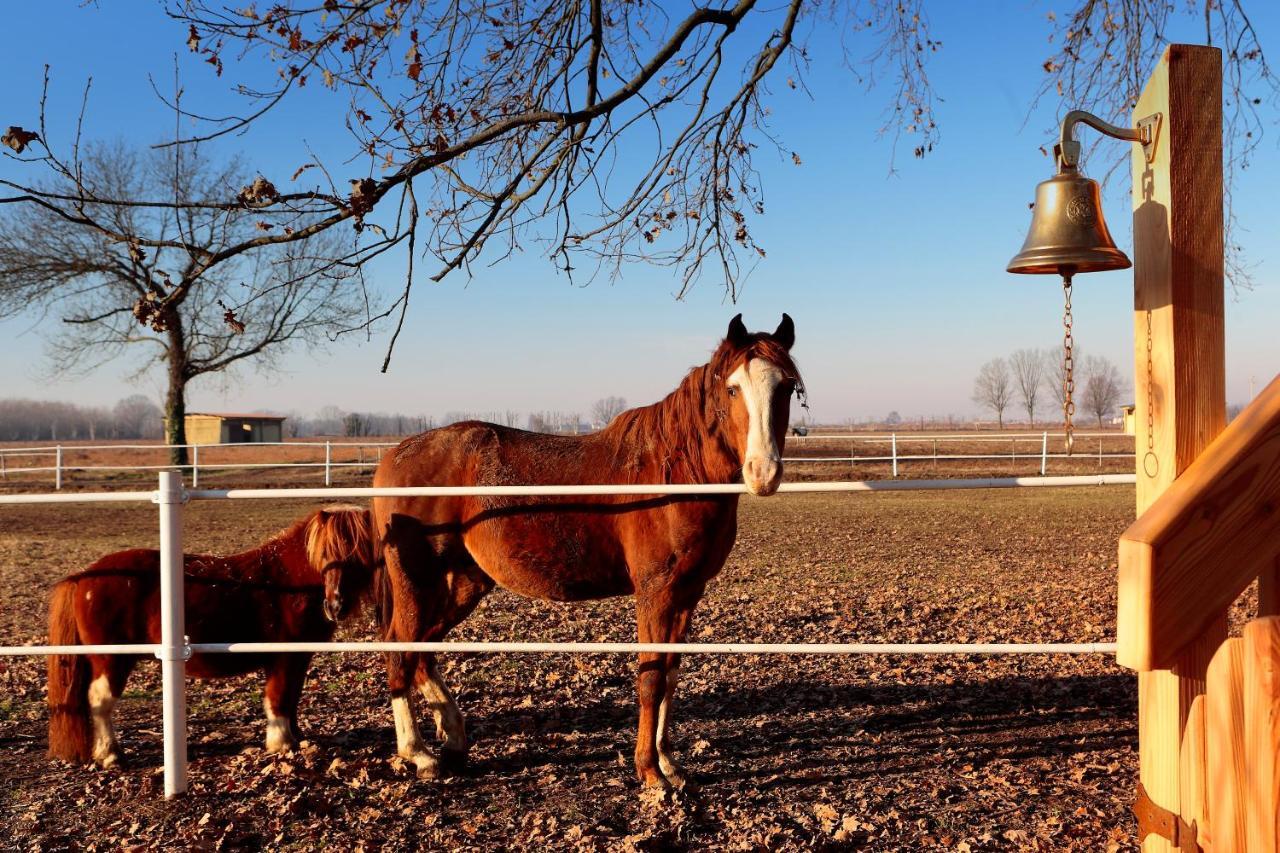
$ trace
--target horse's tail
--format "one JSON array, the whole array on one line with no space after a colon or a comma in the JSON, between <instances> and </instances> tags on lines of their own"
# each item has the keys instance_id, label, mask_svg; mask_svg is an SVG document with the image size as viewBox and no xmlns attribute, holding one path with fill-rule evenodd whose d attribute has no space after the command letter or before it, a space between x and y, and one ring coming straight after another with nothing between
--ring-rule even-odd
<instances>
[{"instance_id":1,"label":"horse's tail","mask_svg":"<svg viewBox=\"0 0 1280 853\"><path fill-rule=\"evenodd\" d=\"M47 657L47 688L49 712L48 736L50 757L81 763L91 760L92 736L87 694L90 678L89 660L83 655L58 654ZM80 643L75 611L76 581L67 578L54 587L49 608L49 640L52 645L74 645Z\"/></svg>"}]
</instances>

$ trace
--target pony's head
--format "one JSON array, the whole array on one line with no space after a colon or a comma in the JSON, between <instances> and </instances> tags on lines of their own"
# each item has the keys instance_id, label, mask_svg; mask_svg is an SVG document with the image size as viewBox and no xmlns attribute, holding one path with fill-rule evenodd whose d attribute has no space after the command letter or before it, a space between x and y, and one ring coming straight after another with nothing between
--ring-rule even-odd
<instances>
[{"instance_id":1,"label":"pony's head","mask_svg":"<svg viewBox=\"0 0 1280 853\"><path fill-rule=\"evenodd\" d=\"M376 567L375 545L370 510L354 506L334 506L317 510L307 522L305 536L306 553L311 566L322 575L324 582L324 614L332 621L336 622L348 616L371 591Z\"/></svg>"},{"instance_id":2,"label":"pony's head","mask_svg":"<svg viewBox=\"0 0 1280 853\"><path fill-rule=\"evenodd\" d=\"M797 366L789 354L795 340L794 323L786 313L774 333L748 333L739 313L730 323L727 334L712 360L713 397L719 415L727 421L727 437L741 463L743 480L749 491L760 496L773 495L777 490L783 475L782 455L789 418L791 396L803 399L803 385Z\"/></svg>"}]
</instances>

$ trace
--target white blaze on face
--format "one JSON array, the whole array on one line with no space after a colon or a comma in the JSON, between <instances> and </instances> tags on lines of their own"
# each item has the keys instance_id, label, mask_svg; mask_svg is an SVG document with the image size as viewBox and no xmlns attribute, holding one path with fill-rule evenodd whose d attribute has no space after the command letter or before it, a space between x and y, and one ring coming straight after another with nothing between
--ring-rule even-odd
<instances>
[{"instance_id":1,"label":"white blaze on face","mask_svg":"<svg viewBox=\"0 0 1280 853\"><path fill-rule=\"evenodd\" d=\"M751 359L733 372L726 383L742 397L748 413L748 429L746 453L743 462L744 483L754 495L771 495L776 491L782 475L781 460L772 426L774 391L785 378L783 372L771 362L761 359Z\"/></svg>"}]
</instances>

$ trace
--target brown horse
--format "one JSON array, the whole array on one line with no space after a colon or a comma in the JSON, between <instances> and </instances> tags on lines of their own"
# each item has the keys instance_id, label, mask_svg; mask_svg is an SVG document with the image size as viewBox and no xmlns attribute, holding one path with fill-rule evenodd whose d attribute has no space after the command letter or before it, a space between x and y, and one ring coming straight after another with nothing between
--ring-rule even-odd
<instances>
[{"instance_id":1,"label":"brown horse","mask_svg":"<svg viewBox=\"0 0 1280 853\"><path fill-rule=\"evenodd\" d=\"M396 641L436 641L467 616L495 584L532 598L567 602L634 594L640 642L682 642L706 585L722 568L736 537L737 495L662 496L591 496L564 498L450 497L375 498L373 512L386 569L381 578L385 636ZM799 372L790 355L795 327L786 314L774 334L748 333L738 314L708 364L692 369L674 391L656 404L623 412L600 432L582 437L536 434L487 423L467 422L413 436L383 458L374 478L374 486L570 484L714 484L741 481L756 495L773 495L782 477L781 457L792 394L803 394ZM441 764L426 751L414 718L409 679L413 678L434 719L446 762L463 759L467 745L462 718L430 655L392 654L387 659L399 754L415 763L421 777L437 776ZM678 654L641 654L637 681L640 711L635 761L637 776L649 786L683 785L685 776L671 753L668 728L677 679Z\"/></svg>"},{"instance_id":2,"label":"brown horse","mask_svg":"<svg viewBox=\"0 0 1280 853\"><path fill-rule=\"evenodd\" d=\"M251 551L227 557L184 555L185 617L187 634L193 642L258 642L327 641L333 636L335 620L345 617L368 589L358 586L371 577L374 554L369 510L357 507L336 507L319 510ZM50 642L58 645L158 643L160 639L160 558L157 550L132 549L108 555L54 586L49 610ZM52 757L110 767L121 759L111 714L139 655L51 655L48 661L49 752ZM268 752L289 751L298 741L296 711L311 657L308 653L222 654L194 654L186 664L189 677L216 678L261 670L266 672L264 703L267 720L266 748Z\"/></svg>"}]
</instances>

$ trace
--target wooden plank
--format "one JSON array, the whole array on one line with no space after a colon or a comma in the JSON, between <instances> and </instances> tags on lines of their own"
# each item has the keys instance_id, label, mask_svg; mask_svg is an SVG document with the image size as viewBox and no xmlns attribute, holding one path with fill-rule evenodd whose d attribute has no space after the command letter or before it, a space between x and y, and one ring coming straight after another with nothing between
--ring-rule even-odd
<instances>
[{"instance_id":1,"label":"wooden plank","mask_svg":"<svg viewBox=\"0 0 1280 853\"><path fill-rule=\"evenodd\" d=\"M1137 510L1140 515L1196 458L1225 425L1225 361L1223 321L1222 166L1221 133L1221 55L1217 49L1173 44L1163 54L1133 112L1134 124L1156 112L1162 115L1153 163L1148 163L1141 146L1132 145L1134 193L1135 385L1137 408ZM1156 806L1180 812L1182 739L1195 697L1203 692L1205 665L1221 640L1225 613L1208 613L1197 639L1183 644L1183 654L1160 671L1139 672L1140 780ZM1142 627L1151 600L1132 597L1153 591L1149 576L1126 580L1122 569L1117 628L1132 639L1135 623ZM1170 851L1172 845L1158 835L1148 835L1143 842L1144 851Z\"/></svg>"},{"instance_id":2,"label":"wooden plank","mask_svg":"<svg viewBox=\"0 0 1280 853\"><path fill-rule=\"evenodd\" d=\"M1255 619L1246 625L1243 635L1243 684L1244 744L1246 771L1245 807L1247 827L1247 848L1250 853L1276 853L1280 848L1280 771L1276 764L1280 759L1280 618Z\"/></svg>"},{"instance_id":3,"label":"wooden plank","mask_svg":"<svg viewBox=\"0 0 1280 853\"><path fill-rule=\"evenodd\" d=\"M1181 744L1179 776L1182 818L1200 834L1208 825L1208 782L1206 774L1205 694L1195 695L1190 705ZM1199 839L1204 847L1203 839ZM1208 686L1206 677L1206 691Z\"/></svg>"},{"instance_id":4,"label":"wooden plank","mask_svg":"<svg viewBox=\"0 0 1280 853\"><path fill-rule=\"evenodd\" d=\"M1262 617L1280 615L1280 557L1267 571L1259 575L1258 606L1257 616Z\"/></svg>"},{"instance_id":5,"label":"wooden plank","mask_svg":"<svg viewBox=\"0 0 1280 853\"><path fill-rule=\"evenodd\" d=\"M1231 638L1222 644L1209 665L1205 701L1205 732L1209 821L1201 841L1202 845L1216 853L1246 853L1245 795L1245 724L1242 698L1243 670L1243 641L1239 638Z\"/></svg>"},{"instance_id":6,"label":"wooden plank","mask_svg":"<svg viewBox=\"0 0 1280 853\"><path fill-rule=\"evenodd\" d=\"M1256 577L1273 575L1280 552L1280 376L1269 385L1121 537L1118 606L1118 662L1138 670L1166 668L1184 646L1203 631L1206 624L1228 608Z\"/></svg>"}]
</instances>

